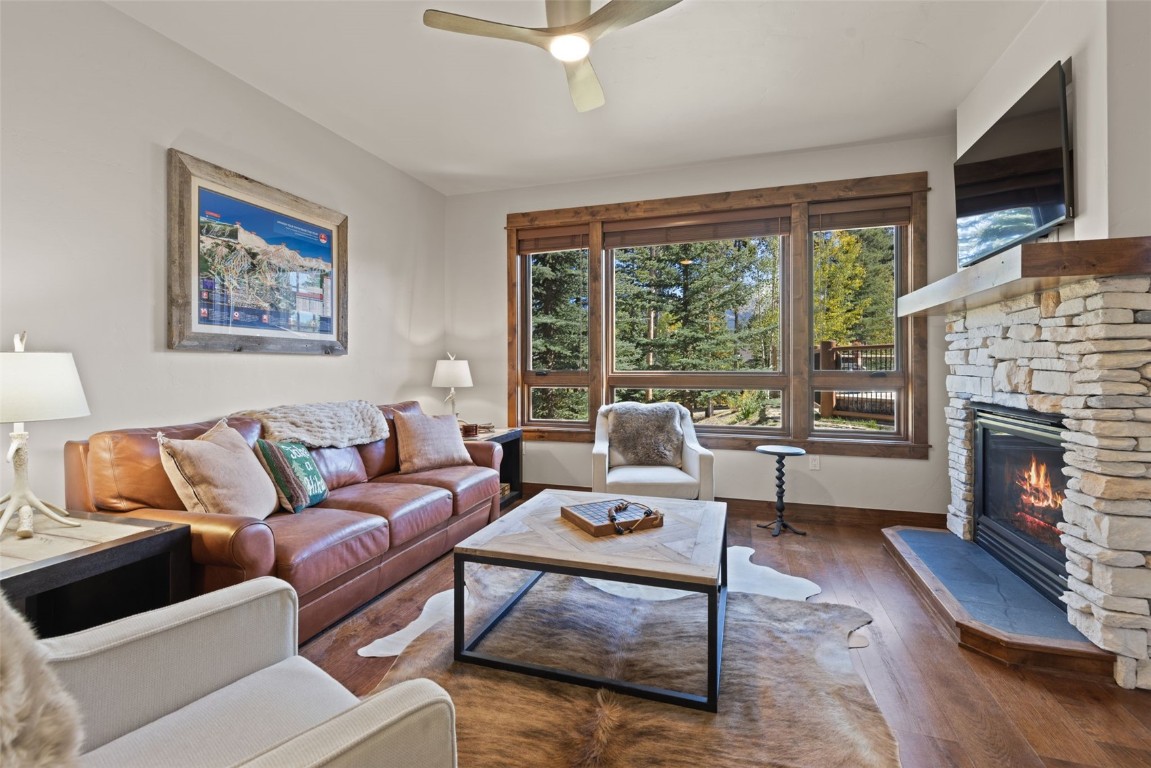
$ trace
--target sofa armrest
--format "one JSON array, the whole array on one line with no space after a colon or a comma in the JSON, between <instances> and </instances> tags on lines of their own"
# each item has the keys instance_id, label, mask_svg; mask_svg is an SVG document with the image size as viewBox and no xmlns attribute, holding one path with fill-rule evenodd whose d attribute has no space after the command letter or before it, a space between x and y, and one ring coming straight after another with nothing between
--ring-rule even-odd
<instances>
[{"instance_id":1,"label":"sofa armrest","mask_svg":"<svg viewBox=\"0 0 1151 768\"><path fill-rule=\"evenodd\" d=\"M121 514L145 519L188 524L191 528L192 559L200 565L217 566L240 571L245 579L273 575L275 562L274 537L270 527L263 520L235 515L213 514L170 509L142 508Z\"/></svg>"},{"instance_id":2,"label":"sofa armrest","mask_svg":"<svg viewBox=\"0 0 1151 768\"><path fill-rule=\"evenodd\" d=\"M333 768L360 768L365 765L383 768L456 768L455 713L450 697L439 685L427 679L416 679L400 683L362 701L355 707L241 764L245 768L312 768L318 766Z\"/></svg>"},{"instance_id":3,"label":"sofa armrest","mask_svg":"<svg viewBox=\"0 0 1151 768\"><path fill-rule=\"evenodd\" d=\"M714 500L714 480L713 475L714 453L703 447L698 442L685 438L682 453L682 470L698 481L700 489L698 499L702 501Z\"/></svg>"},{"instance_id":4,"label":"sofa armrest","mask_svg":"<svg viewBox=\"0 0 1151 768\"><path fill-rule=\"evenodd\" d=\"M488 441L465 441L464 445L472 460L477 466L488 467L498 471L502 462L503 448L501 444Z\"/></svg>"},{"instance_id":5,"label":"sofa armrest","mask_svg":"<svg viewBox=\"0 0 1151 768\"><path fill-rule=\"evenodd\" d=\"M274 578L261 578L77 633L38 641L53 669L80 706L85 732L83 752L89 751L246 676L296 654L298 601L295 591L288 583Z\"/></svg>"}]
</instances>

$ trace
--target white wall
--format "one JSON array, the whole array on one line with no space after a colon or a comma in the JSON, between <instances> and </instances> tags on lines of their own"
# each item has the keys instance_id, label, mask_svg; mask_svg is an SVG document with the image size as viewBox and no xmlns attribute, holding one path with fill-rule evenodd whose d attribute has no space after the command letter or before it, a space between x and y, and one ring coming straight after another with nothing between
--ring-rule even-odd
<instances>
[{"instance_id":1,"label":"white wall","mask_svg":"<svg viewBox=\"0 0 1151 768\"><path fill-rule=\"evenodd\" d=\"M92 413L89 418L30 424L32 486L45 499L62 502L62 443L106 428L170 424L227 414L238 409L299 402L361 398L383 403L417 396L430 408L440 407L428 385L435 359L443 353L444 197L102 3L5 3L0 4L0 121L3 168L0 201L0 348L10 352L14 332L28 330L30 350L74 352ZM165 151L171 146L349 215L349 355L339 357L185 353L166 350Z\"/></svg>"},{"instance_id":2,"label":"white wall","mask_svg":"<svg viewBox=\"0 0 1151 768\"><path fill-rule=\"evenodd\" d=\"M1108 123L1110 227L1110 237L1151 236L1151 2L1139 2L1113 2L1108 4Z\"/></svg>"},{"instance_id":3,"label":"white wall","mask_svg":"<svg viewBox=\"0 0 1151 768\"><path fill-rule=\"evenodd\" d=\"M1075 240L1151 235L1151 42L1151 3L1119 0L1110 2L1053 0L1043 6L957 109L957 147L961 154L1056 62L1071 60L1070 108L1076 195L1076 219L1053 232L1052 239Z\"/></svg>"},{"instance_id":4,"label":"white wall","mask_svg":"<svg viewBox=\"0 0 1151 768\"><path fill-rule=\"evenodd\" d=\"M460 392L459 409L462 417L506 424L507 349L506 314L497 310L506 298L506 214L515 212L649 199L916 171L929 172L928 235L929 280L937 280L955 269L954 205L951 168L956 148L949 136L871 145L782 154L580 183L448 198L446 237L449 347L471 359L475 388ZM931 319L929 339L929 395L931 458L926 461L825 456L820 471L811 472L801 460L788 463L787 496L794 502L945 513L949 491L946 460L946 431L941 413L945 402L942 321ZM529 442L525 446L525 480L534 483L591 487L590 443ZM718 451L716 461L717 496L747 499L774 499L773 465L766 456L746 451Z\"/></svg>"}]
</instances>

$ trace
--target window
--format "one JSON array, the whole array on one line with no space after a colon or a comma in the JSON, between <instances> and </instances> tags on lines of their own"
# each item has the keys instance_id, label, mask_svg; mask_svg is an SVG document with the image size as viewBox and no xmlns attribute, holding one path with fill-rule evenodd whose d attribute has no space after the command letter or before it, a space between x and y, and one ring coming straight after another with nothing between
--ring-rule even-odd
<instances>
[{"instance_id":1,"label":"window","mask_svg":"<svg viewBox=\"0 0 1151 768\"><path fill-rule=\"evenodd\" d=\"M511 332L509 420L524 427L527 439L590 440L600 404L623 401L676 401L691 410L702 442L716 448L751 448L770 440L828 452L926 458L925 373L925 323L896 317L896 298L924 283L926 174L902 175L614 205L509 215L509 282L515 305Z\"/></svg>"}]
</instances>

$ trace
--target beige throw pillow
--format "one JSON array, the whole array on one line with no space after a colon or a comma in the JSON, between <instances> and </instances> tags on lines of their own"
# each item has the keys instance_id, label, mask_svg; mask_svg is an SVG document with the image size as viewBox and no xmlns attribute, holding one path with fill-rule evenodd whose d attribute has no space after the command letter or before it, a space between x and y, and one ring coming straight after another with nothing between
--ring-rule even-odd
<instances>
[{"instance_id":1,"label":"beige throw pillow","mask_svg":"<svg viewBox=\"0 0 1151 768\"><path fill-rule=\"evenodd\" d=\"M275 487L244 437L222 419L206 433L192 440L170 439L158 432L161 460L165 470L177 493L188 510L203 513L228 514L263 519L276 510L279 502Z\"/></svg>"},{"instance_id":2,"label":"beige throw pillow","mask_svg":"<svg viewBox=\"0 0 1151 768\"><path fill-rule=\"evenodd\" d=\"M407 414L396 412L395 418L400 464L400 473L411 473L448 466L473 464L463 442L457 420L454 415L432 416L421 414Z\"/></svg>"}]
</instances>

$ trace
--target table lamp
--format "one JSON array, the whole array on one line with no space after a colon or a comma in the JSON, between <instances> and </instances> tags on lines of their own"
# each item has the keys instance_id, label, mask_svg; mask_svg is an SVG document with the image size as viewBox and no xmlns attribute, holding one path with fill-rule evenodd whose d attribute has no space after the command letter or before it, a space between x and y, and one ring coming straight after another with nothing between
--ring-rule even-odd
<instances>
[{"instance_id":1,"label":"table lamp","mask_svg":"<svg viewBox=\"0 0 1151 768\"><path fill-rule=\"evenodd\" d=\"M444 401L450 403L451 413L457 417L455 397L455 387L469 387L473 386L468 360L456 360L454 356L449 353L449 359L437 361L433 376L432 387L447 387L451 389Z\"/></svg>"},{"instance_id":2,"label":"table lamp","mask_svg":"<svg viewBox=\"0 0 1151 768\"><path fill-rule=\"evenodd\" d=\"M40 500L29 488L27 473L27 447L28 433L24 431L24 422L61 419L86 416L90 413L72 353L32 353L23 351L26 333L15 335L15 352L0 354L0 423L14 423L7 460L14 466L14 482L11 491L0 499L0 505L6 505L0 520L0 534L6 529L13 515L18 515L17 537L26 538L33 536L33 514L37 510L60 524L79 527L79 522L66 519L68 514L64 509Z\"/></svg>"}]
</instances>

